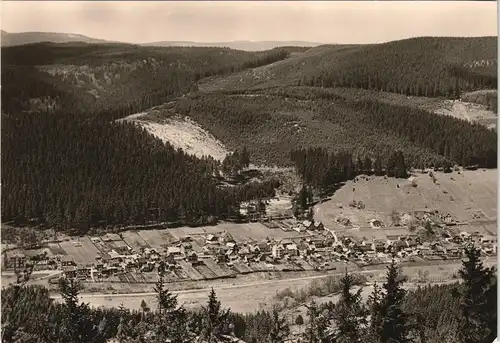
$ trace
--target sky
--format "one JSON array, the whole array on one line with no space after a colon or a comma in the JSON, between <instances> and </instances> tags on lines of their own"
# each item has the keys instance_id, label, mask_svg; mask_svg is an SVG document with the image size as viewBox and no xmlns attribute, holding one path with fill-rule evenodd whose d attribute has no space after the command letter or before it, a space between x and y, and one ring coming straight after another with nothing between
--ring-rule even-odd
<instances>
[{"instance_id":1,"label":"sky","mask_svg":"<svg viewBox=\"0 0 500 343\"><path fill-rule=\"evenodd\" d=\"M223 42L238 40L260 41L264 40L279 41L299 40L321 43L351 43L355 44L383 42L418 36L497 36L497 2L442 1L348 1L305 1L283 2L266 1L240 2L232 1L174 2L116 1L112 2L96 1L83 2L77 1L40 1L34 2L22 1L1 1L1 29L10 32L34 31L76 33L95 38L134 43L169 41Z\"/></svg>"}]
</instances>

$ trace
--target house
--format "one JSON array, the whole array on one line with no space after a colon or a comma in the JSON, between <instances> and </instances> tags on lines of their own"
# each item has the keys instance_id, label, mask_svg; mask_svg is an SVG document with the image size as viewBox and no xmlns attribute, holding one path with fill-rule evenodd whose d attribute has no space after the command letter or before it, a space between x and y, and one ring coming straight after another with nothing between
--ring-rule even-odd
<instances>
[{"instance_id":1,"label":"house","mask_svg":"<svg viewBox=\"0 0 500 343\"><path fill-rule=\"evenodd\" d=\"M286 251L289 256L296 256L298 255L298 251L297 246L296 244L290 244L286 246Z\"/></svg>"},{"instance_id":2,"label":"house","mask_svg":"<svg viewBox=\"0 0 500 343\"><path fill-rule=\"evenodd\" d=\"M6 256L6 264L11 268L23 268L25 265L26 259L26 255L21 251L9 251L5 254Z\"/></svg>"},{"instance_id":3,"label":"house","mask_svg":"<svg viewBox=\"0 0 500 343\"><path fill-rule=\"evenodd\" d=\"M261 250L258 244L251 244L248 246L248 250L249 249L251 253L260 253L261 251Z\"/></svg>"},{"instance_id":4,"label":"house","mask_svg":"<svg viewBox=\"0 0 500 343\"><path fill-rule=\"evenodd\" d=\"M61 258L61 267L72 266L76 266L76 264L71 256L68 256L66 255Z\"/></svg>"},{"instance_id":5,"label":"house","mask_svg":"<svg viewBox=\"0 0 500 343\"><path fill-rule=\"evenodd\" d=\"M227 242L226 244L226 248L227 247L231 249L236 249L236 243L234 242Z\"/></svg>"},{"instance_id":6,"label":"house","mask_svg":"<svg viewBox=\"0 0 500 343\"><path fill-rule=\"evenodd\" d=\"M208 236L207 234L206 240L206 244L214 244L218 243L218 239L215 235L211 234L209 234Z\"/></svg>"},{"instance_id":7,"label":"house","mask_svg":"<svg viewBox=\"0 0 500 343\"><path fill-rule=\"evenodd\" d=\"M235 241L233 237L229 232L225 231L219 238L220 245L221 244L225 244L230 242L235 243Z\"/></svg>"},{"instance_id":8,"label":"house","mask_svg":"<svg viewBox=\"0 0 500 343\"><path fill-rule=\"evenodd\" d=\"M326 247L325 241L321 238L314 238L309 240L310 244L314 246L316 248L322 248Z\"/></svg>"},{"instance_id":9,"label":"house","mask_svg":"<svg viewBox=\"0 0 500 343\"><path fill-rule=\"evenodd\" d=\"M76 277L77 273L76 272L77 270L75 266L67 266L63 267L63 272L66 277L71 278Z\"/></svg>"},{"instance_id":10,"label":"house","mask_svg":"<svg viewBox=\"0 0 500 343\"><path fill-rule=\"evenodd\" d=\"M310 229L313 224L310 220L304 220L302 223L302 224L306 229Z\"/></svg>"},{"instance_id":11,"label":"house","mask_svg":"<svg viewBox=\"0 0 500 343\"><path fill-rule=\"evenodd\" d=\"M181 253L181 248L177 246L169 246L167 249L167 253L165 254L170 255L179 256L183 253Z\"/></svg>"},{"instance_id":12,"label":"house","mask_svg":"<svg viewBox=\"0 0 500 343\"><path fill-rule=\"evenodd\" d=\"M196 262L198 260L198 256L197 255L194 251L190 251L187 255L186 257L187 261L192 262Z\"/></svg>"},{"instance_id":13,"label":"house","mask_svg":"<svg viewBox=\"0 0 500 343\"><path fill-rule=\"evenodd\" d=\"M373 250L377 252L384 252L386 248L386 242L385 242L381 240L374 240L372 244L372 250Z\"/></svg>"},{"instance_id":14,"label":"house","mask_svg":"<svg viewBox=\"0 0 500 343\"><path fill-rule=\"evenodd\" d=\"M294 226L293 225L292 229L297 232L301 233L306 231L307 230L305 226L301 224L299 224Z\"/></svg>"},{"instance_id":15,"label":"house","mask_svg":"<svg viewBox=\"0 0 500 343\"><path fill-rule=\"evenodd\" d=\"M303 242L301 242L297 244L297 250L299 255L302 256L307 256L309 252L309 248L308 245Z\"/></svg>"},{"instance_id":16,"label":"house","mask_svg":"<svg viewBox=\"0 0 500 343\"><path fill-rule=\"evenodd\" d=\"M164 258L165 264L167 268L171 269L176 267L177 265L177 261L176 263L174 255L171 254L165 257Z\"/></svg>"},{"instance_id":17,"label":"house","mask_svg":"<svg viewBox=\"0 0 500 343\"><path fill-rule=\"evenodd\" d=\"M284 255L284 249L283 245L279 244L277 244L272 247L272 256L277 259L282 259Z\"/></svg>"},{"instance_id":18,"label":"house","mask_svg":"<svg viewBox=\"0 0 500 343\"><path fill-rule=\"evenodd\" d=\"M225 254L229 260L231 262L236 261L239 257L237 253L234 249L229 249L231 250L227 250Z\"/></svg>"},{"instance_id":19,"label":"house","mask_svg":"<svg viewBox=\"0 0 500 343\"><path fill-rule=\"evenodd\" d=\"M318 231L320 231L324 230L324 225L319 221L315 221L313 225L314 229Z\"/></svg>"},{"instance_id":20,"label":"house","mask_svg":"<svg viewBox=\"0 0 500 343\"><path fill-rule=\"evenodd\" d=\"M91 269L91 267L87 266L80 266L76 268L76 276L86 279L86 278L90 277Z\"/></svg>"},{"instance_id":21,"label":"house","mask_svg":"<svg viewBox=\"0 0 500 343\"><path fill-rule=\"evenodd\" d=\"M186 243L182 243L179 248L180 248L180 250L181 254L186 256L187 255L193 250L192 243L188 242L184 242Z\"/></svg>"},{"instance_id":22,"label":"house","mask_svg":"<svg viewBox=\"0 0 500 343\"><path fill-rule=\"evenodd\" d=\"M497 240L495 236L489 235L484 235L480 240L481 243L484 244L492 244L496 243Z\"/></svg>"},{"instance_id":23,"label":"house","mask_svg":"<svg viewBox=\"0 0 500 343\"><path fill-rule=\"evenodd\" d=\"M376 219L372 219L371 221L370 219L370 225L374 228L380 228L384 225L383 224L380 220Z\"/></svg>"}]
</instances>

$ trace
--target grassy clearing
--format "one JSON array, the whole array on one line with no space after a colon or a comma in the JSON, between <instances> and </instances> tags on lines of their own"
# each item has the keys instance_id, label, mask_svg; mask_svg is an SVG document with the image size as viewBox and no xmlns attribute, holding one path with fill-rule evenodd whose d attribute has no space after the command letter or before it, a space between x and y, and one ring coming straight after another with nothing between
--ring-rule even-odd
<instances>
[{"instance_id":1,"label":"grassy clearing","mask_svg":"<svg viewBox=\"0 0 500 343\"><path fill-rule=\"evenodd\" d=\"M442 213L448 213L459 222L472 222L476 220L475 211L480 209L484 216L484 220L494 222L497 217L496 205L497 201L497 170L477 170L456 172L448 174L434 172L436 184L428 174L415 174L416 187L412 187L411 182L405 179L393 179L382 177L359 178L355 181L349 181L333 195L330 201L315 205L314 218L321 221L328 227L343 233L347 228L337 223L336 218L348 218L354 226L359 227L362 235L371 232L375 235L380 232L384 232L384 229L372 229L369 223L370 219L379 219L386 227L391 226L393 212L404 212L437 210ZM348 206L354 200L364 202L365 209L352 208Z\"/></svg>"}]
</instances>

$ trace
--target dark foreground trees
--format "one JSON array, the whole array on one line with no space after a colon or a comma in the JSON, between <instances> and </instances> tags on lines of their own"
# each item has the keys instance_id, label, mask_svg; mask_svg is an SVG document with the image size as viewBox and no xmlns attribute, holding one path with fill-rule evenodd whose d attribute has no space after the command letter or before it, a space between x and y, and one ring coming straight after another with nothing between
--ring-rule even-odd
<instances>
[{"instance_id":1,"label":"dark foreground trees","mask_svg":"<svg viewBox=\"0 0 500 343\"><path fill-rule=\"evenodd\" d=\"M214 290L210 292L207 304L200 310L188 310L178 303L177 297L167 290L161 277L156 286L157 306L151 306L150 311L139 310L93 308L79 301L79 284L70 279L60 280L61 303L56 303L50 299L47 289L39 286L10 286L2 289L2 342L31 343L102 343L112 338L121 343L166 342L184 343L197 341L218 343L226 340L228 336L236 336L248 342L281 343L291 336L293 322L286 318L285 312L277 309L271 312L264 310L249 314L240 314L224 309ZM302 336L303 342L328 343L356 342L383 343L405 342L424 343L458 342L463 343L489 343L496 335L496 276L494 270L483 266L477 248L468 247L460 274L463 282L454 284L425 286L410 290L403 290L403 275L395 262L388 267L386 279L382 287L375 286L371 295L366 303L361 300L361 290L353 288L352 275L342 277L340 299L335 303L322 304L313 300L308 304L305 319L299 323L304 330Z\"/></svg>"}]
</instances>

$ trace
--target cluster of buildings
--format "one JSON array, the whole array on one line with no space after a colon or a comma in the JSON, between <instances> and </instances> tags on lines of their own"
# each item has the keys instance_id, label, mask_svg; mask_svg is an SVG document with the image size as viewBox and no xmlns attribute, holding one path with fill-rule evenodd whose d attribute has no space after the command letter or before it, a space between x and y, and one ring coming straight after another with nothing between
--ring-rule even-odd
<instances>
[{"instance_id":1,"label":"cluster of buildings","mask_svg":"<svg viewBox=\"0 0 500 343\"><path fill-rule=\"evenodd\" d=\"M111 276L132 272L136 273L169 272L175 274L184 268L195 268L201 266L223 266L234 274L256 271L269 270L325 270L334 269L334 263L353 262L360 266L387 263L394 255L403 260L413 261L417 257L423 259L447 259L460 258L464 244L471 241L480 246L485 255L495 255L497 247L496 236L486 236L476 233L443 234L439 240L422 241L417 233L408 231L403 235L386 235L387 239L374 239L358 238L353 230L345 230L340 233L324 227L321 222L305 220L291 226L292 230L301 233L300 237L280 239L265 239L258 241L237 242L228 231L211 234L187 236L162 248L142 248L136 251L128 246L116 248L96 256L94 262L89 264L77 264L70 255L33 254L30 250L21 250L9 251L3 254L3 269L23 268L28 264L36 262L36 269L60 269L68 276L97 281L105 279ZM373 222L372 227L379 227L379 223ZM214 270L213 275L222 277L218 272Z\"/></svg>"}]
</instances>

